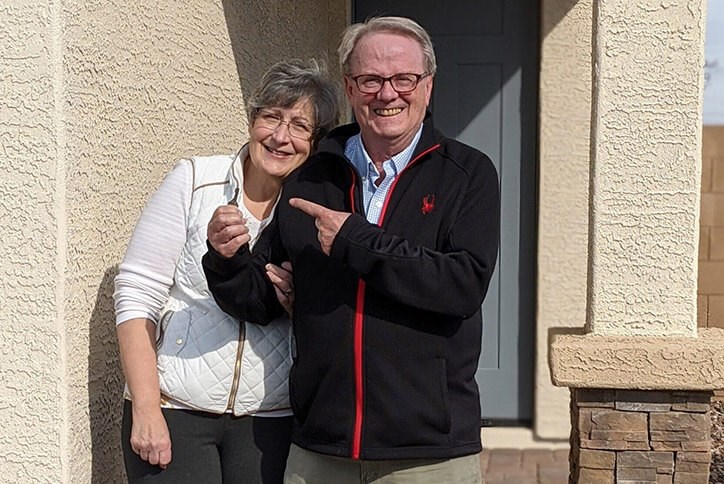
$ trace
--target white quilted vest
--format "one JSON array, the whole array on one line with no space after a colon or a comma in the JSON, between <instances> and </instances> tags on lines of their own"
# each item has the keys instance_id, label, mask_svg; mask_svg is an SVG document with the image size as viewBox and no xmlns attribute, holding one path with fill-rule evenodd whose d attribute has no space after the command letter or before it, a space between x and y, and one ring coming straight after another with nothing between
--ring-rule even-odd
<instances>
[{"instance_id":1,"label":"white quilted vest","mask_svg":"<svg viewBox=\"0 0 724 484\"><path fill-rule=\"evenodd\" d=\"M158 326L157 362L162 395L191 408L217 413L232 411L235 415L258 414L265 411L290 409L287 383L291 360L291 324L287 318L276 320L265 326L241 322L224 313L215 303L206 283L200 258L206 253L207 224L216 208L232 199L236 188L241 186L241 160L245 160L247 151L243 149L239 156L196 157L191 160L194 170L194 189L188 217L187 241L176 266L173 285ZM252 234L252 245L259 234Z\"/></svg>"}]
</instances>

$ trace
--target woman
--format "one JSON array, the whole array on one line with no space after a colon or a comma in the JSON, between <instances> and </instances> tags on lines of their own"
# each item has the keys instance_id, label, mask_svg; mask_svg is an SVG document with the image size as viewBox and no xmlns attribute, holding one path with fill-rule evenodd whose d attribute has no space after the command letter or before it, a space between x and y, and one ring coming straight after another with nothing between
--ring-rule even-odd
<instances>
[{"instance_id":1,"label":"woman","mask_svg":"<svg viewBox=\"0 0 724 484\"><path fill-rule=\"evenodd\" d=\"M304 162L318 140L335 125L338 113L338 90L315 62L292 61L275 64L265 75L249 103L249 141L236 155L197 157L179 162L152 196L138 221L115 283L116 320L122 365L127 382L122 434L125 465L129 482L178 483L281 482L289 446L292 422L286 381L291 363L291 333L289 319L280 319L264 327L240 322L223 313L213 301L202 273L201 258L206 251L206 226L215 208L224 204L236 204L247 223L251 247L271 218L285 177ZM278 292L282 304L289 307L288 285Z\"/></svg>"}]
</instances>

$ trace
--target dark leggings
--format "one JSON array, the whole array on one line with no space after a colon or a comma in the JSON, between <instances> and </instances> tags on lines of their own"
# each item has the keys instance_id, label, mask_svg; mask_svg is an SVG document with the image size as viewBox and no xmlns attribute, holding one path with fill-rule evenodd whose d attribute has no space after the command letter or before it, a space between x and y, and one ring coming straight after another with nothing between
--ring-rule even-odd
<instances>
[{"instance_id":1,"label":"dark leggings","mask_svg":"<svg viewBox=\"0 0 724 484\"><path fill-rule=\"evenodd\" d=\"M122 444L126 471L129 483L218 484L273 484L282 483L286 461L289 451L293 417L235 417L230 414L221 415L189 410L162 409L171 437L172 461L165 470L144 461L131 449L130 442L132 419L131 401L125 401L122 426Z\"/></svg>"}]
</instances>

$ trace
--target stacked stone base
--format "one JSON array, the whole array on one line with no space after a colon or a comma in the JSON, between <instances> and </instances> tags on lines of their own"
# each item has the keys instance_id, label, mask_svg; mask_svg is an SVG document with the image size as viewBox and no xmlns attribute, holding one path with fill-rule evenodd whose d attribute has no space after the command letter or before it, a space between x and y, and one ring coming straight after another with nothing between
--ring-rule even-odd
<instances>
[{"instance_id":1,"label":"stacked stone base","mask_svg":"<svg viewBox=\"0 0 724 484\"><path fill-rule=\"evenodd\" d=\"M650 391L571 389L571 406L572 424L570 466L570 482L584 484L647 484L709 484L711 419L708 415L712 392Z\"/></svg>"}]
</instances>

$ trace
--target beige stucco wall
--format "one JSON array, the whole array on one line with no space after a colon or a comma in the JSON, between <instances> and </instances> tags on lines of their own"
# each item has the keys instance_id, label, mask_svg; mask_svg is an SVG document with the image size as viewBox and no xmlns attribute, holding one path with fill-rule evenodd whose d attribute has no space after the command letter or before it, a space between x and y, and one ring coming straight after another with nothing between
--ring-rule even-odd
<instances>
[{"instance_id":1,"label":"beige stucco wall","mask_svg":"<svg viewBox=\"0 0 724 484\"><path fill-rule=\"evenodd\" d=\"M654 6L623 0L598 2L594 23L596 27L592 163L591 240L588 330L596 334L612 336L696 336L696 295L701 157L705 0Z\"/></svg>"},{"instance_id":2,"label":"beige stucco wall","mask_svg":"<svg viewBox=\"0 0 724 484\"><path fill-rule=\"evenodd\" d=\"M245 139L244 101L261 73L274 61L292 57L329 56L331 67L336 68L335 46L349 15L345 0L281 1L195 0L191 1L109 2L94 1L34 2L11 0L0 7L2 34L0 71L9 74L0 78L0 133L3 175L0 184L0 309L0 406L4 426L0 442L0 474L10 482L121 482L122 468L119 449L122 378L118 364L112 308L112 283L135 220L148 196L177 158L185 155L234 151Z\"/></svg>"},{"instance_id":3,"label":"beige stucco wall","mask_svg":"<svg viewBox=\"0 0 724 484\"><path fill-rule=\"evenodd\" d=\"M64 259L57 235L65 223L58 190L64 175L59 172L56 162L60 133L57 126L55 89L58 70L56 42L57 23L53 5L46 1L10 1L0 5L0 161L2 174L0 180L0 326L0 475L3 482L58 482L65 434L62 416L65 405L65 390L60 384L60 375L65 367L62 323L63 289L57 282L63 278Z\"/></svg>"},{"instance_id":4,"label":"beige stucco wall","mask_svg":"<svg viewBox=\"0 0 724 484\"><path fill-rule=\"evenodd\" d=\"M534 431L538 438L567 439L569 435L569 389L554 387L551 382L548 364L549 335L553 327L582 327L585 321L586 307L588 223L589 143L591 112L591 69L592 0L543 0L541 32L540 108L539 183L537 317Z\"/></svg>"}]
</instances>

